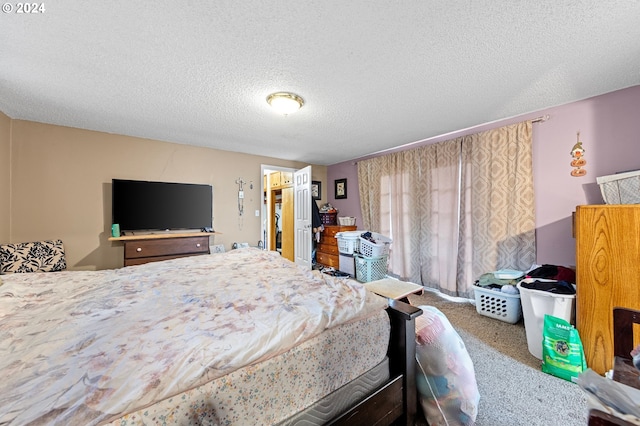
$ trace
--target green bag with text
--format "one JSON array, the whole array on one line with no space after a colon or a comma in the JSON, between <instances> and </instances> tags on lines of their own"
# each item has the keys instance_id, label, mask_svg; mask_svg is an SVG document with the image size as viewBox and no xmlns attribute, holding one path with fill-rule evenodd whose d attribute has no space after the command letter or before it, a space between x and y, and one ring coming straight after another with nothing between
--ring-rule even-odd
<instances>
[{"instance_id":1,"label":"green bag with text","mask_svg":"<svg viewBox=\"0 0 640 426\"><path fill-rule=\"evenodd\" d=\"M542 371L568 381L575 382L579 374L587 369L583 346L577 329L567 321L561 318L546 314L544 318L542 353Z\"/></svg>"}]
</instances>

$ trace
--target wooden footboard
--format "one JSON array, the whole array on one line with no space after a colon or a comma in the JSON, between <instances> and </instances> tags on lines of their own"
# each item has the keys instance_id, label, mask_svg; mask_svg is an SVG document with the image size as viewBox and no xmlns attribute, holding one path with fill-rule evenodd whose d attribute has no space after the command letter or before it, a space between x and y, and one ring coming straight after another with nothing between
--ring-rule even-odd
<instances>
[{"instance_id":1,"label":"wooden footboard","mask_svg":"<svg viewBox=\"0 0 640 426\"><path fill-rule=\"evenodd\" d=\"M414 425L417 408L415 346L415 318L422 314L422 310L408 304L398 301L390 300L390 305L387 311L391 321L391 335L388 353L390 361L390 380L374 393L328 424L335 425L363 426L404 425L408 426Z\"/></svg>"}]
</instances>

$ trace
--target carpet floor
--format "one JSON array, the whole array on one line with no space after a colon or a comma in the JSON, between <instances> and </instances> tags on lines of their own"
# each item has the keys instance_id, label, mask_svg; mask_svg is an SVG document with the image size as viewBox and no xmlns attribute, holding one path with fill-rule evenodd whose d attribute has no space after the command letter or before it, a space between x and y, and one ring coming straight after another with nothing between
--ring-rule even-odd
<instances>
[{"instance_id":1,"label":"carpet floor","mask_svg":"<svg viewBox=\"0 0 640 426\"><path fill-rule=\"evenodd\" d=\"M575 384L542 372L541 362L529 352L524 323L522 319L517 324L511 324L479 314L472 303L452 301L433 292L426 291L421 295L410 295L409 300L413 306L427 305L435 307L445 314L462 339L473 362L480 396L480 400L476 426L546 426L558 424L565 426L581 426L587 424L587 405L585 393ZM427 424L421 412L417 425L422 426Z\"/></svg>"}]
</instances>

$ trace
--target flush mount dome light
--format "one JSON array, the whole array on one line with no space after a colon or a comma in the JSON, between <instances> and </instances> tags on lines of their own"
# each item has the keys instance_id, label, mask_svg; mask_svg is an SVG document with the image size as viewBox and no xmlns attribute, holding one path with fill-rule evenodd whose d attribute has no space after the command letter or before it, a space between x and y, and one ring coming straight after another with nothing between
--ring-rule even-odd
<instances>
[{"instance_id":1,"label":"flush mount dome light","mask_svg":"<svg viewBox=\"0 0 640 426\"><path fill-rule=\"evenodd\" d=\"M277 92L269 95L266 100L274 109L278 113L286 115L294 113L304 105L304 100L299 96L295 94L288 92Z\"/></svg>"}]
</instances>

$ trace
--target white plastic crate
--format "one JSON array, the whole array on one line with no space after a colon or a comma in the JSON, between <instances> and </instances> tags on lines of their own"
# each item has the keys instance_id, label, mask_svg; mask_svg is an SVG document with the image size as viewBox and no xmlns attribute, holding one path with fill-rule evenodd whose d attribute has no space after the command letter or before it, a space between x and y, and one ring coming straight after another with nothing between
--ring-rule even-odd
<instances>
[{"instance_id":1,"label":"white plastic crate","mask_svg":"<svg viewBox=\"0 0 640 426\"><path fill-rule=\"evenodd\" d=\"M596 177L596 180L599 185L605 203L610 204L640 204L640 170L599 177Z\"/></svg>"},{"instance_id":2,"label":"white plastic crate","mask_svg":"<svg viewBox=\"0 0 640 426\"><path fill-rule=\"evenodd\" d=\"M366 257L356 254L354 256L356 275L356 279L361 282L367 282L379 280L385 278L387 274L388 264L388 256L370 257Z\"/></svg>"},{"instance_id":3,"label":"white plastic crate","mask_svg":"<svg viewBox=\"0 0 640 426\"><path fill-rule=\"evenodd\" d=\"M477 312L483 315L513 324L517 323L522 317L521 303L519 294L514 294L504 293L500 291L477 286L473 286Z\"/></svg>"},{"instance_id":4,"label":"white plastic crate","mask_svg":"<svg viewBox=\"0 0 640 426\"><path fill-rule=\"evenodd\" d=\"M389 247L392 242L391 239L380 234L372 232L371 235L375 242L375 243L364 238L360 237L360 244L359 251L363 256L368 257L376 257L386 255L388 255L389 251Z\"/></svg>"},{"instance_id":5,"label":"white plastic crate","mask_svg":"<svg viewBox=\"0 0 640 426\"><path fill-rule=\"evenodd\" d=\"M337 244L339 252L345 254L351 255L359 251L359 246L360 234L364 231L343 231L335 234L335 238L337 239Z\"/></svg>"}]
</instances>

